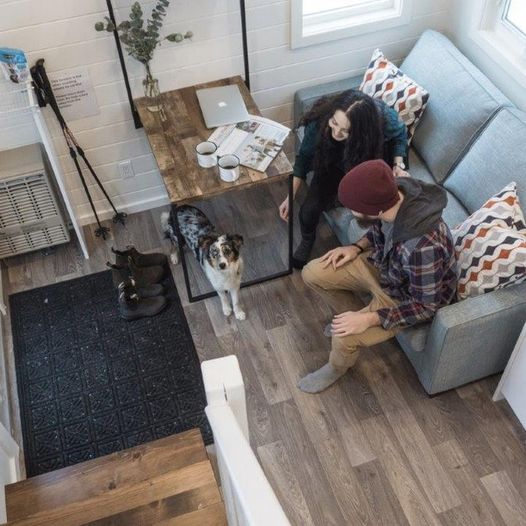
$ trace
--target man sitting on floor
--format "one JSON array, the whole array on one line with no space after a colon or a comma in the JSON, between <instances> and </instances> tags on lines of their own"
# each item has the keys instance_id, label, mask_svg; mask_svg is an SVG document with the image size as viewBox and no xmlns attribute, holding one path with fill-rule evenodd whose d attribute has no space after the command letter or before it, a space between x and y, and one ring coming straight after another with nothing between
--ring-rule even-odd
<instances>
[{"instance_id":1,"label":"man sitting on floor","mask_svg":"<svg viewBox=\"0 0 526 526\"><path fill-rule=\"evenodd\" d=\"M388 165L382 160L365 161L352 169L341 181L338 191L339 202L352 211L361 228L370 227L365 236L353 244L332 250L320 258L312 261L303 269L302 276L306 284L331 301L353 305L351 309L335 316L326 330L332 337L332 347L328 363L299 381L298 388L309 393L321 392L337 380L357 361L360 347L369 347L392 338L402 328L431 320L439 308L450 303L456 295L456 266L453 241L449 230L441 216L448 199L443 188L406 177L396 179ZM358 311L350 291L364 292L372 295L372 301L365 307Z\"/></svg>"}]
</instances>

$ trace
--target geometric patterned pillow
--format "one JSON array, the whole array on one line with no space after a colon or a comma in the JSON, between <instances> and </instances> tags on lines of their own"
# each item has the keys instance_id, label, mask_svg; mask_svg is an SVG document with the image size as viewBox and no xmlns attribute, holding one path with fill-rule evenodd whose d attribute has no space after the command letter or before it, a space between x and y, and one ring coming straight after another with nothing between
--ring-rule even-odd
<instances>
[{"instance_id":1,"label":"geometric patterned pillow","mask_svg":"<svg viewBox=\"0 0 526 526\"><path fill-rule=\"evenodd\" d=\"M526 225L516 191L517 183L513 182L487 201L483 206L452 231L457 259L457 272L458 276L457 295L458 299L463 299L506 287L526 280Z\"/></svg>"},{"instance_id":2,"label":"geometric patterned pillow","mask_svg":"<svg viewBox=\"0 0 526 526\"><path fill-rule=\"evenodd\" d=\"M406 125L408 132L408 146L412 139L417 125L426 107L430 94L409 77L400 71L398 67L389 61L380 50L376 49L373 54L359 89L371 97L383 100L386 104L397 111L402 121Z\"/></svg>"}]
</instances>

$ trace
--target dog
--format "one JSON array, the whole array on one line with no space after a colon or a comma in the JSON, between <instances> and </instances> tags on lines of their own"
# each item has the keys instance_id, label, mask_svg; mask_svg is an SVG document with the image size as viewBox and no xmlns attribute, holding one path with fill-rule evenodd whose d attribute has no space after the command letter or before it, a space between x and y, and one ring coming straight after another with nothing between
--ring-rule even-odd
<instances>
[{"instance_id":1,"label":"dog","mask_svg":"<svg viewBox=\"0 0 526 526\"><path fill-rule=\"evenodd\" d=\"M206 215L196 207L188 205L183 205L161 215L161 226L165 235L172 243L175 249L170 256L173 263L178 264L178 242L175 227L175 209L180 231L186 243L193 252L210 282L220 297L223 314L228 317L233 311L236 319L245 320L246 314L239 302L239 292L244 264L239 250L243 244L243 237L236 234L219 234ZM229 303L228 293L232 300L232 308Z\"/></svg>"}]
</instances>

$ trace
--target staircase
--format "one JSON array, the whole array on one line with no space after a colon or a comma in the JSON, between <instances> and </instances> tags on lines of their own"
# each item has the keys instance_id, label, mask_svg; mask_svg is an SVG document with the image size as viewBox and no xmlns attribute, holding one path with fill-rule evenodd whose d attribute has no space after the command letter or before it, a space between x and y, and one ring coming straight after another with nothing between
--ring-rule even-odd
<instances>
[{"instance_id":1,"label":"staircase","mask_svg":"<svg viewBox=\"0 0 526 526\"><path fill-rule=\"evenodd\" d=\"M9 526L74 526L81 525L102 526L226 526L225 508L199 430L191 430L103 457L68 467L6 486L7 517Z\"/></svg>"}]
</instances>

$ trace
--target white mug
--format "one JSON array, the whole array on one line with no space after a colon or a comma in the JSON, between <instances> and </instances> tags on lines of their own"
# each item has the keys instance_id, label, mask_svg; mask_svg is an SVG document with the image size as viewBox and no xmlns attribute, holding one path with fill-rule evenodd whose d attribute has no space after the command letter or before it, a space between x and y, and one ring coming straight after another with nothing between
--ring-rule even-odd
<instances>
[{"instance_id":1,"label":"white mug","mask_svg":"<svg viewBox=\"0 0 526 526\"><path fill-rule=\"evenodd\" d=\"M219 170L219 174L221 179L226 182L234 182L239 178L240 174L240 168L239 170L240 161L237 156L232 154L228 154L220 157L218 161Z\"/></svg>"},{"instance_id":2,"label":"white mug","mask_svg":"<svg viewBox=\"0 0 526 526\"><path fill-rule=\"evenodd\" d=\"M198 144L195 148L197 155L198 164L202 167L207 168L214 167L217 163L217 145L213 142L209 141L205 141Z\"/></svg>"}]
</instances>

